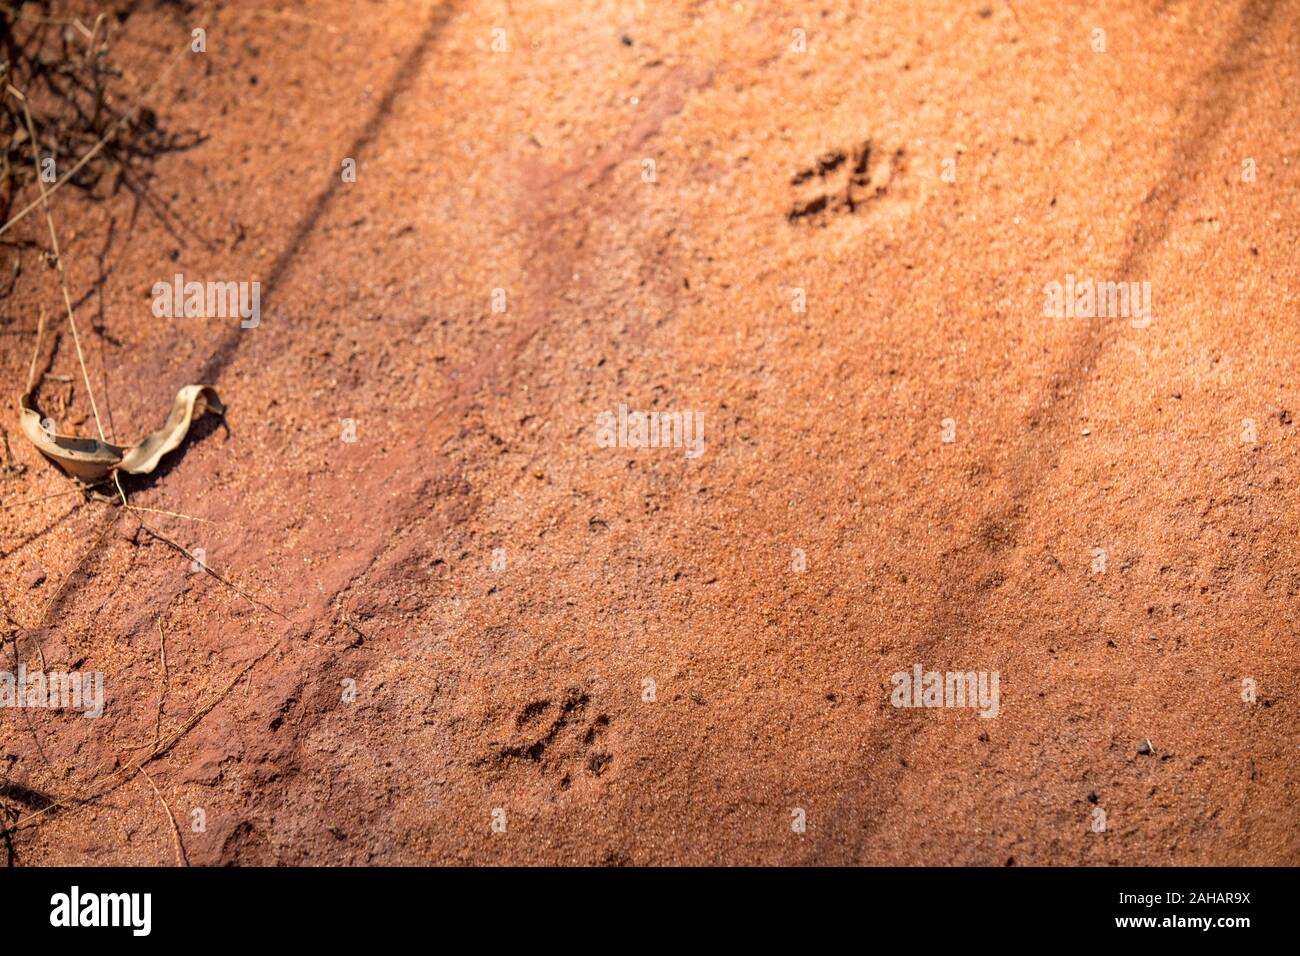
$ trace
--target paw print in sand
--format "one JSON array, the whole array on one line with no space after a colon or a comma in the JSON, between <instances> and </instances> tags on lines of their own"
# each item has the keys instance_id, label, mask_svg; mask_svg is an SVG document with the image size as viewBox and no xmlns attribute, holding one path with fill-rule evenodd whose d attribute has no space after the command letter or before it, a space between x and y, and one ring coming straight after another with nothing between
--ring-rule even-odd
<instances>
[{"instance_id":1,"label":"paw print in sand","mask_svg":"<svg viewBox=\"0 0 1300 956\"><path fill-rule=\"evenodd\" d=\"M854 215L875 201L885 196L904 167L904 151L900 148L890 153L874 149L871 141L867 140L852 149L837 149L826 152L812 165L797 171L790 180L794 198L786 216L789 223L825 226L834 217Z\"/></svg>"}]
</instances>

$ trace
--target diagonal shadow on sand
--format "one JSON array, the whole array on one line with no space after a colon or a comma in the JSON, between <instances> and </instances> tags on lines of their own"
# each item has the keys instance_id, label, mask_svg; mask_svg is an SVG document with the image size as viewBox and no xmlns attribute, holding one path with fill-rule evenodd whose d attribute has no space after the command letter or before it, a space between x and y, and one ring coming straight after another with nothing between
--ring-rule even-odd
<instances>
[{"instance_id":1,"label":"diagonal shadow on sand","mask_svg":"<svg viewBox=\"0 0 1300 956\"><path fill-rule=\"evenodd\" d=\"M927 660L944 642L969 636L993 590L986 583L996 579L1029 516L1024 504L1056 465L1066 444L1062 437L1076 414L1090 368L1124 326L1105 317L1092 320L1076 337L1023 426L1015 441L1005 489L996 503L978 518L975 543L953 555L954 567L933 602L923 638L914 648L915 660ZM1276 12L1277 0L1243 0L1234 25L1215 62L1199 74L1192 86L1197 92L1183 114L1188 117L1170 150L1170 161L1145 199L1141 213L1131 227L1124 255L1114 270L1117 279L1132 280L1166 240L1207 144L1220 137L1230 115L1246 100L1239 91L1262 61L1252 55L1255 42L1263 36ZM865 802L859 797L845 798L833 818L838 821L836 837L819 846L861 848L883 822L898 798L898 782L906 767L897 766L886 774L888 784ZM917 721L892 722L865 741L863 749L876 764L881 754L910 754L927 724ZM825 862L826 851L813 851L808 862ZM858 778L868 779L865 767Z\"/></svg>"},{"instance_id":2,"label":"diagonal shadow on sand","mask_svg":"<svg viewBox=\"0 0 1300 956\"><path fill-rule=\"evenodd\" d=\"M408 89L417 76L436 40L456 12L456 4L450 1L435 8L418 39L401 64L379 103L345 155L358 158L375 139L385 126L399 97ZM263 308L298 257L322 216L330 207L342 183L337 173L331 171L324 189L320 191L294 229L290 240L274 261L266 280L262 282ZM233 359L241 343L242 328L235 326L228 330L193 381L212 383Z\"/></svg>"}]
</instances>

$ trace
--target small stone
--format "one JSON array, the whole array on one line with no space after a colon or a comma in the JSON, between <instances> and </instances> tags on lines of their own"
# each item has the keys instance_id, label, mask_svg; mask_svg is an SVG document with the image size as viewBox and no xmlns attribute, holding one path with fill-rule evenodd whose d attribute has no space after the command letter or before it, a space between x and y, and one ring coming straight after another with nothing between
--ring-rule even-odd
<instances>
[{"instance_id":1,"label":"small stone","mask_svg":"<svg viewBox=\"0 0 1300 956\"><path fill-rule=\"evenodd\" d=\"M1140 755L1149 755L1153 753L1153 747L1149 739L1144 738L1138 746L1137 751Z\"/></svg>"}]
</instances>

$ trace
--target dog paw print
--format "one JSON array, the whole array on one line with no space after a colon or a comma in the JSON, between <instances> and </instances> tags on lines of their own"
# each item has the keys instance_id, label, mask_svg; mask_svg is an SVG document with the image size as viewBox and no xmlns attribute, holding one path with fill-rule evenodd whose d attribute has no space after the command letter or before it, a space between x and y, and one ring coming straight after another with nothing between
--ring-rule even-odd
<instances>
[{"instance_id":1,"label":"dog paw print","mask_svg":"<svg viewBox=\"0 0 1300 956\"><path fill-rule=\"evenodd\" d=\"M510 742L496 748L488 761L502 771L512 766L530 767L543 777L554 779L560 789L568 789L578 776L600 777L609 770L615 756L603 745L603 739L610 725L610 716L605 713L592 714L592 702L588 693L579 688L569 688L558 699L544 698L526 703L514 716Z\"/></svg>"},{"instance_id":2,"label":"dog paw print","mask_svg":"<svg viewBox=\"0 0 1300 956\"><path fill-rule=\"evenodd\" d=\"M854 214L886 195L894 180L904 167L904 151L900 148L891 153L875 149L869 139L852 149L837 149L826 152L811 165L796 172L790 181L794 197L786 216L791 224L806 223L824 227L832 217Z\"/></svg>"}]
</instances>

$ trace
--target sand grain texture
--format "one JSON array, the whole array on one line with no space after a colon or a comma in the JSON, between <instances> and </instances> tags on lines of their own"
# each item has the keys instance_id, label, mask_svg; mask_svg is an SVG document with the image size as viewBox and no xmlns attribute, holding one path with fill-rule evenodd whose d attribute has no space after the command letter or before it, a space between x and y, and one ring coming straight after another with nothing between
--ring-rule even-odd
<instances>
[{"instance_id":1,"label":"sand grain texture","mask_svg":"<svg viewBox=\"0 0 1300 956\"><path fill-rule=\"evenodd\" d=\"M1300 6L1294 2L912 3L315 3L294 21L222 9L211 18L208 44L150 104L165 125L204 131L204 143L157 160L153 190L168 214L62 191L53 204L95 383L119 441L191 381L215 385L227 414L197 419L184 446L127 488L134 505L202 517L201 522L64 498L0 512L0 595L13 620L5 656L106 673L105 717L0 709L0 796L11 822L62 796L94 791L154 745L160 698L166 734L270 646L271 652L150 769L195 863L1293 864L1300 862L1297 633L1300 220ZM17 864L171 863L173 832L146 779L133 775L85 807L48 812L10 837ZM174 274L262 282L262 324L153 318L147 290ZM890 674L915 665L1001 673L1001 714L890 707ZM1155 321L1044 318L1042 288L1067 274L1152 283ZM705 453L598 448L594 420L618 406L704 413ZM39 306L58 302L54 275L30 262L0 313L0 390L15 393L25 377ZM118 43L128 76L144 83L189 22L165 6L129 16ZM57 493L67 484L3 419L19 470L0 477L2 503ZM238 595L136 526L144 519L284 618ZM93 427L77 387L68 424ZM51 368L76 370L66 335ZM495 28L507 30L511 51L491 52Z\"/></svg>"}]
</instances>

